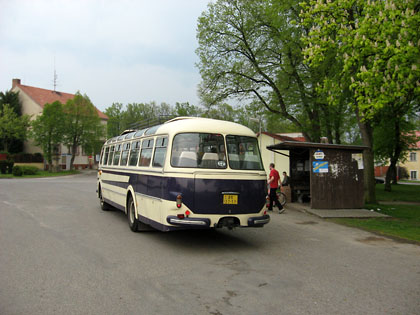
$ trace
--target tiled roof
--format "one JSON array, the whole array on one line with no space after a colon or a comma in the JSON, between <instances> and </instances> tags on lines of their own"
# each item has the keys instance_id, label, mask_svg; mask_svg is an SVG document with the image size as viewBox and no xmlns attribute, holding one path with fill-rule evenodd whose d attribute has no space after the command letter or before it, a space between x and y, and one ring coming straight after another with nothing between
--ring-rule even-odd
<instances>
[{"instance_id":1,"label":"tiled roof","mask_svg":"<svg viewBox=\"0 0 420 315\"><path fill-rule=\"evenodd\" d=\"M418 139L420 139L420 131L415 131L415 134ZM420 149L420 140L416 142L416 148Z\"/></svg>"},{"instance_id":2,"label":"tiled roof","mask_svg":"<svg viewBox=\"0 0 420 315\"><path fill-rule=\"evenodd\" d=\"M304 142L307 140L303 137L292 137L276 134L271 133L267 132L262 132L262 134L264 134L278 140L283 141L293 141Z\"/></svg>"},{"instance_id":3,"label":"tiled roof","mask_svg":"<svg viewBox=\"0 0 420 315\"><path fill-rule=\"evenodd\" d=\"M19 84L15 85L20 88L24 92L43 108L45 104L50 103L50 104L56 101L58 101L64 105L68 100L72 99L76 96L73 94L50 90ZM108 116L103 113L95 107L97 111L98 115L101 119L108 120Z\"/></svg>"}]
</instances>

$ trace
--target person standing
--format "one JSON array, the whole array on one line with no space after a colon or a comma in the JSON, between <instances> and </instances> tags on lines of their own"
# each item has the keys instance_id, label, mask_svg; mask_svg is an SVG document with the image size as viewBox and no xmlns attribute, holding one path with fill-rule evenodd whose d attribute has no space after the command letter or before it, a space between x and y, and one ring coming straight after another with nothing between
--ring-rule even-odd
<instances>
[{"instance_id":1,"label":"person standing","mask_svg":"<svg viewBox=\"0 0 420 315\"><path fill-rule=\"evenodd\" d=\"M275 203L278 208L280 213L284 212L283 206L282 206L278 200L277 194L276 192L279 186L280 175L279 174L275 167L274 163L271 163L269 167L270 169L269 179L267 180L267 184L268 184L270 188L269 193L269 197L270 201L268 210L271 211L273 210L273 203Z\"/></svg>"},{"instance_id":2,"label":"person standing","mask_svg":"<svg viewBox=\"0 0 420 315\"><path fill-rule=\"evenodd\" d=\"M289 186L289 177L285 171L283 173L283 179L281 183L281 186Z\"/></svg>"}]
</instances>

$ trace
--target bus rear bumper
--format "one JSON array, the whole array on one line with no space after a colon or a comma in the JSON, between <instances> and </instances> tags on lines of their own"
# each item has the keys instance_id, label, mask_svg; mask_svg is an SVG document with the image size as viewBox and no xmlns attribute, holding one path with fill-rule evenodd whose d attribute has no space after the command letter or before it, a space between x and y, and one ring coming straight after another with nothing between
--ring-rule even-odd
<instances>
[{"instance_id":1,"label":"bus rear bumper","mask_svg":"<svg viewBox=\"0 0 420 315\"><path fill-rule=\"evenodd\" d=\"M176 216L168 216L166 221L170 224L183 227L196 228L209 228L210 226L210 219L204 218L190 218L186 217L181 219Z\"/></svg>"},{"instance_id":2,"label":"bus rear bumper","mask_svg":"<svg viewBox=\"0 0 420 315\"><path fill-rule=\"evenodd\" d=\"M251 227L261 227L270 222L270 216L267 214L262 216L256 217L252 217L248 219L248 226Z\"/></svg>"}]
</instances>

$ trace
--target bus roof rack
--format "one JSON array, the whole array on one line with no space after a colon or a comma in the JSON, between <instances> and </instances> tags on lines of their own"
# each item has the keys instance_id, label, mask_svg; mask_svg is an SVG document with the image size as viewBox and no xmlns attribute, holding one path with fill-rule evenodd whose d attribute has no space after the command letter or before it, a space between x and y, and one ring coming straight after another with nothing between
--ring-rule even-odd
<instances>
[{"instance_id":1,"label":"bus roof rack","mask_svg":"<svg viewBox=\"0 0 420 315\"><path fill-rule=\"evenodd\" d=\"M137 131L133 129L127 129L123 131L120 135L120 136L130 133Z\"/></svg>"}]
</instances>

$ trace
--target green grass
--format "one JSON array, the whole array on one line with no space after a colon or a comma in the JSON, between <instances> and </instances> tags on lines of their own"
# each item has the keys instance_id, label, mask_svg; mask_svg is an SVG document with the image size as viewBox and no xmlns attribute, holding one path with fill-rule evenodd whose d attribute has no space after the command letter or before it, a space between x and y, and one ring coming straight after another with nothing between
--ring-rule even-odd
<instances>
[{"instance_id":1,"label":"green grass","mask_svg":"<svg viewBox=\"0 0 420 315\"><path fill-rule=\"evenodd\" d=\"M378 212L386 214L390 216L390 218L374 218L358 219L342 218L332 219L334 222L350 226L377 233L385 236L389 236L404 240L412 241L420 243L420 205L376 205L374 206L367 206L366 209L373 209Z\"/></svg>"},{"instance_id":2,"label":"green grass","mask_svg":"<svg viewBox=\"0 0 420 315\"><path fill-rule=\"evenodd\" d=\"M79 171L75 170L71 170L73 171L63 171L55 173L51 173L48 171L38 171L37 174L33 175L14 176L11 174L0 174L0 179L3 178L30 178L49 177L53 177L70 175L79 174Z\"/></svg>"},{"instance_id":3,"label":"green grass","mask_svg":"<svg viewBox=\"0 0 420 315\"><path fill-rule=\"evenodd\" d=\"M402 184L392 185L391 190L393 191L389 192L384 191L384 184L376 184L376 196L378 201L403 201L420 202L420 185L408 185Z\"/></svg>"},{"instance_id":4,"label":"green grass","mask_svg":"<svg viewBox=\"0 0 420 315\"><path fill-rule=\"evenodd\" d=\"M417 243L420 244L420 185L392 185L392 192L384 192L384 184L376 185L377 201L393 201L393 205L365 205L366 209L373 210L391 216L388 218L372 218L358 219L342 218L330 219L334 222L348 226L355 227L379 234ZM406 202L418 202L419 204L402 204ZM401 204L397 203L402 200Z\"/></svg>"}]
</instances>

